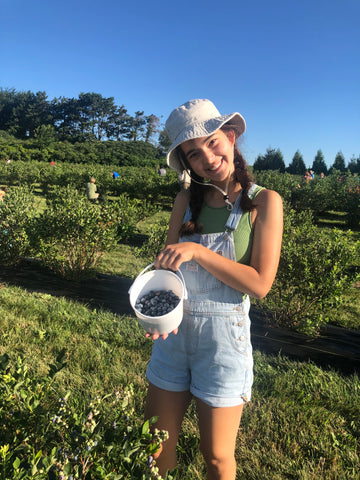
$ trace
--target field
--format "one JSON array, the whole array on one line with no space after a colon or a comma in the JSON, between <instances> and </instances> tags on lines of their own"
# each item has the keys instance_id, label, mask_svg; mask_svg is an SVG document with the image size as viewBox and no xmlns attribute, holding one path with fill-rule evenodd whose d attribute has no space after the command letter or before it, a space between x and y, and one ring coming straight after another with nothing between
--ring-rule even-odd
<instances>
[{"instance_id":1,"label":"field","mask_svg":"<svg viewBox=\"0 0 360 480\"><path fill-rule=\"evenodd\" d=\"M284 357L274 357L255 351L255 379L252 402L245 408L235 454L238 466L237 478L258 479L358 479L359 459L360 382L356 375L344 376L332 370L323 370L313 364L291 361ZM135 392L133 422L141 425L146 388L145 371L152 341L144 338L144 333L133 316L116 315L108 311L94 310L78 302L8 286L3 282L0 291L0 313L1 337L0 354L8 353L13 359L20 354L33 375L44 375L58 353L65 348L68 365L57 375L55 396L70 394L68 402L84 409L95 395L103 396L132 383ZM178 448L179 460L178 479L205 479L204 463L198 449L199 441L195 408L191 406L184 424ZM104 256L98 267L99 272L115 275L134 277L144 265L134 254L134 246L120 243L114 252ZM153 222L148 220L142 224L140 229L145 236Z\"/></svg>"},{"instance_id":2,"label":"field","mask_svg":"<svg viewBox=\"0 0 360 480\"><path fill-rule=\"evenodd\" d=\"M146 467L149 445L143 411L147 385L145 377L146 366L151 353L152 340L146 338L134 315L114 313L110 310L91 307L91 303L11 285L3 277L0 286L0 479L108 479L122 478L137 479L156 478L153 470ZM271 356L255 349L254 356L254 383L252 400L245 408L236 448L237 478L256 479L332 480L357 479L360 465L359 437L360 397L360 383L357 374L345 375L331 369L323 369L310 362L293 361L283 356ZM138 255L137 250L159 224L169 219L170 206L167 201L166 207L138 221L135 234L105 251L96 267L96 273L133 279L149 260ZM178 447L179 467L169 478L189 480L206 478L205 466L199 451L199 439L195 407L191 405L184 423ZM354 285L342 295L342 307L331 313L331 322L340 326L360 330L360 287ZM346 221L343 212L329 211L317 217L318 228L326 232L336 227L347 231ZM123 403L104 411L103 421L91 424L95 399L101 399L99 411L107 405L109 395L121 398ZM71 450L74 440L70 434L72 424L83 425L82 435L87 439L81 455ZM117 444L110 441L107 424L115 415L119 424ZM38 212L46 211L46 207L40 186L36 183ZM58 400L63 399L62 415L55 414ZM51 386L47 386L60 361L62 362ZM134 450L130 451L130 433L139 432L132 438ZM360 230L354 229L353 240L360 239ZM127 404L127 388L134 389ZM109 203L118 201L115 194L109 196ZM152 191L155 199L157 177ZM162 196L155 201L161 206ZM129 200L127 207L134 208Z\"/></svg>"}]
</instances>

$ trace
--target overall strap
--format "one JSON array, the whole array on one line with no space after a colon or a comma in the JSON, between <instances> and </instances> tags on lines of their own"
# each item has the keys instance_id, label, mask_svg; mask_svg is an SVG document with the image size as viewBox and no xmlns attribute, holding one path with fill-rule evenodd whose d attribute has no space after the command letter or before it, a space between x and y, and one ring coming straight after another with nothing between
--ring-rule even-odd
<instances>
[{"instance_id":1,"label":"overall strap","mask_svg":"<svg viewBox=\"0 0 360 480\"><path fill-rule=\"evenodd\" d=\"M243 215L243 211L240 206L240 203L242 195L242 190L241 190L236 200L233 208L229 216L225 226L225 231L235 231L237 227L242 215ZM251 198L255 191L257 187L257 185L253 183L250 188L248 192L248 196Z\"/></svg>"},{"instance_id":2,"label":"overall strap","mask_svg":"<svg viewBox=\"0 0 360 480\"><path fill-rule=\"evenodd\" d=\"M192 216L189 204L188 206L185 213L183 220L183 223L185 223L189 221L189 219L190 221Z\"/></svg>"}]
</instances>

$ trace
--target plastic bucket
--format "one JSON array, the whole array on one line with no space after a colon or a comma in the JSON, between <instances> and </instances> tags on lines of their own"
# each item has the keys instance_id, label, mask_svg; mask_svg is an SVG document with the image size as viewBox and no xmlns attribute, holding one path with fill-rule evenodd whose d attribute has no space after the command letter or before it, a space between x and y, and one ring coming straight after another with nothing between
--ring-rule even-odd
<instances>
[{"instance_id":1,"label":"plastic bucket","mask_svg":"<svg viewBox=\"0 0 360 480\"><path fill-rule=\"evenodd\" d=\"M165 333L169 333L179 326L183 317L183 301L187 296L185 284L181 271L178 271L179 275L167 270L156 270L145 272L155 264L151 263L138 276L133 283L128 291L129 295L130 303L137 317L139 322L146 331L152 334L156 333L160 335ZM137 300L151 291L158 291L161 290L172 290L180 299L178 305L170 312L162 316L154 317L145 315L136 309L135 305Z\"/></svg>"}]
</instances>

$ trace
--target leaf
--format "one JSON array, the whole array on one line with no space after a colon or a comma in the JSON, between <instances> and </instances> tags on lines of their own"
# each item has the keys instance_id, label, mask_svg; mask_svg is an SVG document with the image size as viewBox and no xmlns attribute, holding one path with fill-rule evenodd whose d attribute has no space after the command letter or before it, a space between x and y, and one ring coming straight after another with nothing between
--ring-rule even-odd
<instances>
[{"instance_id":1,"label":"leaf","mask_svg":"<svg viewBox=\"0 0 360 480\"><path fill-rule=\"evenodd\" d=\"M149 426L150 424L148 419L147 422L146 420L142 427L142 433L143 435L147 433L149 433Z\"/></svg>"}]
</instances>

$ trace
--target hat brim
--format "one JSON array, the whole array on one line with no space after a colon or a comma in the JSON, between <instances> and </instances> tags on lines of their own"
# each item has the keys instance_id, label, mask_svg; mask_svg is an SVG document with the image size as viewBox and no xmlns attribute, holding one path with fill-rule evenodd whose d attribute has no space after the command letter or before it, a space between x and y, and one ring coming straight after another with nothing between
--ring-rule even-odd
<instances>
[{"instance_id":1,"label":"hat brim","mask_svg":"<svg viewBox=\"0 0 360 480\"><path fill-rule=\"evenodd\" d=\"M210 119L207 121L187 126L178 136L169 149L166 155L166 162L169 167L178 172L182 172L185 168L177 152L176 148L184 142L192 139L210 136L211 135L227 123L231 123L231 125L234 129L236 137L237 138L246 131L246 124L244 118L237 112L231 114L219 116L219 117Z\"/></svg>"}]
</instances>

